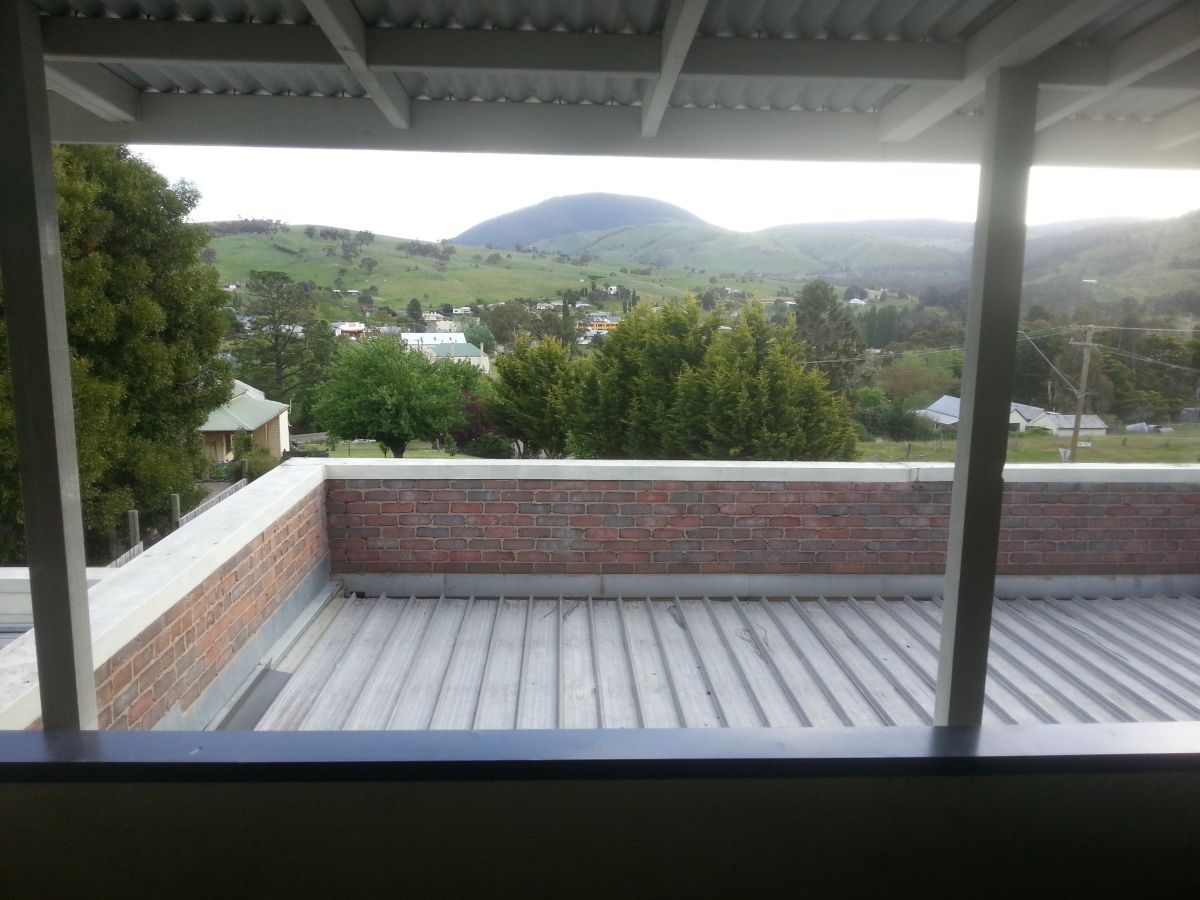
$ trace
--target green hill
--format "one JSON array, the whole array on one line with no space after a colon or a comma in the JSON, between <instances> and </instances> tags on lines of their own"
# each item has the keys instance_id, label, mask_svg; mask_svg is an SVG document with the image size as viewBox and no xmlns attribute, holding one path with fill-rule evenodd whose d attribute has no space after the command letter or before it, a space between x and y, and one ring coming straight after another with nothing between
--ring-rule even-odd
<instances>
[{"instance_id":1,"label":"green hill","mask_svg":"<svg viewBox=\"0 0 1200 900\"><path fill-rule=\"evenodd\" d=\"M379 234L352 260L342 258L340 241L306 235L309 226L320 232L321 226L294 225L274 233L228 234L211 238L209 246L222 283L245 283L253 270L279 270L326 291L333 289L366 291L371 285L378 289L375 307L402 311L412 297L420 300L424 308L499 302L515 297L555 297L558 290L575 289L595 278L598 285L617 284L637 292L645 301L654 302L681 297L688 292L708 287L707 277L680 267L630 266L615 259L594 260L586 264L539 252L492 251L482 248L458 247L443 260L414 251L415 246L431 252L439 246ZM363 317L356 299L325 293L319 301L323 315L330 319L359 319ZM774 296L783 284L777 281L756 282L748 285L732 279L725 286L752 291L760 297ZM377 261L370 271L361 264L364 257ZM606 305L619 307L619 300Z\"/></svg>"}]
</instances>

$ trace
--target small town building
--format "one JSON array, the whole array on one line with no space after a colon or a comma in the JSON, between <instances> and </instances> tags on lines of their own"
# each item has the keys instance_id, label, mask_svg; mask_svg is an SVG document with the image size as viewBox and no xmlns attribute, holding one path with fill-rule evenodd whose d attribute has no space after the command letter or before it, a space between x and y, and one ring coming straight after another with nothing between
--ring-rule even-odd
<instances>
[{"instance_id":1,"label":"small town building","mask_svg":"<svg viewBox=\"0 0 1200 900\"><path fill-rule=\"evenodd\" d=\"M960 415L960 398L944 395L924 409L916 410L916 414L931 421L937 427L950 428L957 427ZM1010 403L1009 430L1023 432L1033 425L1034 420L1045 413L1043 409L1019 403Z\"/></svg>"},{"instance_id":2,"label":"small town building","mask_svg":"<svg viewBox=\"0 0 1200 900\"><path fill-rule=\"evenodd\" d=\"M206 454L213 463L231 462L235 454L235 437L242 432L249 434L255 446L268 450L274 458L280 458L289 447L288 404L266 399L263 392L239 380L235 380L231 398L226 404L212 411L199 430L204 436Z\"/></svg>"},{"instance_id":3,"label":"small town building","mask_svg":"<svg viewBox=\"0 0 1200 900\"><path fill-rule=\"evenodd\" d=\"M435 361L445 359L466 361L473 364L486 374L490 372L490 358L478 346L465 342L439 343L423 345L420 349L426 356Z\"/></svg>"},{"instance_id":4,"label":"small town building","mask_svg":"<svg viewBox=\"0 0 1200 900\"><path fill-rule=\"evenodd\" d=\"M1074 429L1076 416L1072 413L1064 413L1045 411L1030 424L1030 427L1048 430L1054 437L1071 437ZM1081 437L1091 437L1102 436L1108 433L1108 425L1100 416L1092 414L1084 414L1081 418L1079 433Z\"/></svg>"}]
</instances>

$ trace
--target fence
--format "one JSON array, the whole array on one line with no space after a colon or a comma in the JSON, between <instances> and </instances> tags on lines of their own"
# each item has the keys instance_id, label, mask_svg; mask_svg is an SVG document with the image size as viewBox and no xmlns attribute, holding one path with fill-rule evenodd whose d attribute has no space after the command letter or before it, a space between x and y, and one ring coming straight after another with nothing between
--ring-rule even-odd
<instances>
[{"instance_id":1,"label":"fence","mask_svg":"<svg viewBox=\"0 0 1200 900\"><path fill-rule=\"evenodd\" d=\"M227 488L209 498L187 513L179 516L177 520L176 527L182 526L196 517L215 506L247 485L247 479L243 478L234 483Z\"/></svg>"},{"instance_id":2,"label":"fence","mask_svg":"<svg viewBox=\"0 0 1200 900\"><path fill-rule=\"evenodd\" d=\"M109 563L109 568L117 568L122 566L136 557L144 551L144 542L138 541L134 546Z\"/></svg>"}]
</instances>

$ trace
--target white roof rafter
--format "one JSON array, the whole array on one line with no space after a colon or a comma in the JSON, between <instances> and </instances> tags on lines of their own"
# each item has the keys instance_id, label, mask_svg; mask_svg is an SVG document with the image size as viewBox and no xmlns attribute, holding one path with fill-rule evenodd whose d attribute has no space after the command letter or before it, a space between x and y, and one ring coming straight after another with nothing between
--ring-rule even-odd
<instances>
[{"instance_id":1,"label":"white roof rafter","mask_svg":"<svg viewBox=\"0 0 1200 900\"><path fill-rule=\"evenodd\" d=\"M101 119L111 122L134 122L139 116L140 96L138 90L99 64L62 62L46 66L45 74L47 87Z\"/></svg>"},{"instance_id":2,"label":"white roof rafter","mask_svg":"<svg viewBox=\"0 0 1200 900\"><path fill-rule=\"evenodd\" d=\"M352 73L387 120L396 128L408 128L411 123L410 99L393 74L377 73L368 66L366 56L366 26L351 0L305 0L305 4L316 22Z\"/></svg>"},{"instance_id":3,"label":"white roof rafter","mask_svg":"<svg viewBox=\"0 0 1200 900\"><path fill-rule=\"evenodd\" d=\"M671 0L662 32L662 60L660 73L648 86L642 103L641 132L643 137L654 137L657 133L664 114L707 4L707 0Z\"/></svg>"},{"instance_id":4,"label":"white roof rafter","mask_svg":"<svg viewBox=\"0 0 1200 900\"><path fill-rule=\"evenodd\" d=\"M911 88L884 109L879 138L887 142L908 141L983 93L987 78L998 69L1027 63L1117 5L1120 0L1019 0L968 41L966 49L966 71L963 80L949 90L933 88Z\"/></svg>"},{"instance_id":5,"label":"white roof rafter","mask_svg":"<svg viewBox=\"0 0 1200 900\"><path fill-rule=\"evenodd\" d=\"M1192 0L1146 28L1128 38L1112 50L1110 80L1102 87L1040 112L1035 127L1041 130L1083 110L1200 49L1200 0Z\"/></svg>"}]
</instances>

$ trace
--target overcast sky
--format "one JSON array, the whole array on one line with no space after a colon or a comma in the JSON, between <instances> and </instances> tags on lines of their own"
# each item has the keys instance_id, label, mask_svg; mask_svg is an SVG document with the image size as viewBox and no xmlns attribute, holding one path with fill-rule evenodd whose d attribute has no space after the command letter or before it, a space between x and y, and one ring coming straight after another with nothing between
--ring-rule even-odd
<instances>
[{"instance_id":1,"label":"overcast sky","mask_svg":"<svg viewBox=\"0 0 1200 900\"><path fill-rule=\"evenodd\" d=\"M674 203L716 225L747 232L782 223L930 217L971 222L975 214L977 169L966 165L764 162L282 149L144 146L133 148L171 181L187 180L198 186L203 198L192 216L196 221L257 217L370 230L380 234L432 240L451 237L482 220L559 195L600 191L648 196ZM1109 216L1164 218L1200 208L1200 171L1162 171L1035 168L1031 177L1029 224Z\"/></svg>"}]
</instances>

